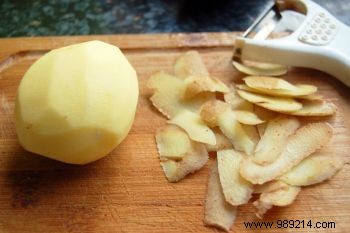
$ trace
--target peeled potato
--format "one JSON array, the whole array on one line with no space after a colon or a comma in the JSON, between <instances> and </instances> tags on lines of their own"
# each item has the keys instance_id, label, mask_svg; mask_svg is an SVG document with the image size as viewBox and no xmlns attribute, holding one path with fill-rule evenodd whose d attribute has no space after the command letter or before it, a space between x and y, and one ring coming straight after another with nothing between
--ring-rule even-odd
<instances>
[{"instance_id":1,"label":"peeled potato","mask_svg":"<svg viewBox=\"0 0 350 233\"><path fill-rule=\"evenodd\" d=\"M278 179L290 185L300 186L304 186L316 184L324 181L325 180L329 179L337 173L344 165L344 160L342 157L335 155L319 153L316 153L305 159L295 167L285 174Z\"/></svg>"},{"instance_id":2,"label":"peeled potato","mask_svg":"<svg viewBox=\"0 0 350 233\"><path fill-rule=\"evenodd\" d=\"M207 69L201 57L197 51L188 51L182 55L177 59L175 64L174 66L174 70L175 76L183 80L191 76L198 77L209 77L209 74Z\"/></svg>"},{"instance_id":3,"label":"peeled potato","mask_svg":"<svg viewBox=\"0 0 350 233\"><path fill-rule=\"evenodd\" d=\"M290 135L294 134L299 127L300 123L296 118L280 115L280 116L268 122L264 133L261 139L258 143L255 149L254 155L252 158L255 163L262 165L267 165L271 163L277 159L280 155L284 149Z\"/></svg>"},{"instance_id":4,"label":"peeled potato","mask_svg":"<svg viewBox=\"0 0 350 233\"><path fill-rule=\"evenodd\" d=\"M267 211L273 207L274 206L286 206L292 204L294 200L295 200L301 189L300 187L290 186L286 189L279 189L271 192L261 193L259 199L254 202L253 203L256 209L256 216L261 219Z\"/></svg>"},{"instance_id":5,"label":"peeled potato","mask_svg":"<svg viewBox=\"0 0 350 233\"><path fill-rule=\"evenodd\" d=\"M236 61L233 61L233 66L239 71L245 74L249 75L268 76L279 76L287 73L288 69L286 66L279 65L275 64L259 63L250 66Z\"/></svg>"},{"instance_id":6,"label":"peeled potato","mask_svg":"<svg viewBox=\"0 0 350 233\"><path fill-rule=\"evenodd\" d=\"M227 232L229 231L234 222L236 218L237 212L237 207L233 206L226 202L222 189L219 177L217 160L212 166L209 176L205 206L204 223L207 225L216 227Z\"/></svg>"},{"instance_id":7,"label":"peeled potato","mask_svg":"<svg viewBox=\"0 0 350 233\"><path fill-rule=\"evenodd\" d=\"M300 100L300 101L303 105L303 107L299 110L290 112L286 112L286 114L298 116L330 116L336 113L337 109L335 105L332 103L327 102L318 100Z\"/></svg>"},{"instance_id":8,"label":"peeled potato","mask_svg":"<svg viewBox=\"0 0 350 233\"><path fill-rule=\"evenodd\" d=\"M161 161L169 159L178 160L182 159L187 152L191 150L191 142L188 136L185 131L178 127L174 125L166 125L166 126L158 129L156 133L156 140L157 146Z\"/></svg>"},{"instance_id":9,"label":"peeled potato","mask_svg":"<svg viewBox=\"0 0 350 233\"><path fill-rule=\"evenodd\" d=\"M197 112L201 106L203 104L209 100L215 98L215 94L211 93L204 93L200 94L193 98L189 100L183 100L182 97L186 87L184 81L166 73L162 72L158 72L150 77L148 81L148 87L156 90L150 99L153 105L163 114L170 119L172 118L182 111L187 110Z\"/></svg>"},{"instance_id":10,"label":"peeled potato","mask_svg":"<svg viewBox=\"0 0 350 233\"><path fill-rule=\"evenodd\" d=\"M240 173L244 178L254 184L262 184L272 180L282 175L287 172L302 161L304 159L327 143L331 138L333 131L331 126L326 123L311 123L298 129L289 139L281 155L271 164L264 166L254 163L252 159L250 158L242 160L240 167Z\"/></svg>"},{"instance_id":11,"label":"peeled potato","mask_svg":"<svg viewBox=\"0 0 350 233\"><path fill-rule=\"evenodd\" d=\"M199 115L195 113L188 111L183 111L178 114L172 119L168 121L169 123L174 124L185 130L188 134L191 139L195 141L205 143L210 145L214 145L216 144L216 140L214 132L207 126Z\"/></svg>"},{"instance_id":12,"label":"peeled potato","mask_svg":"<svg viewBox=\"0 0 350 233\"><path fill-rule=\"evenodd\" d=\"M202 143L192 142L192 146L191 148L180 161L167 160L160 163L167 178L169 182L177 182L182 179L187 175L196 171L203 167L207 162L209 157L205 147Z\"/></svg>"},{"instance_id":13,"label":"peeled potato","mask_svg":"<svg viewBox=\"0 0 350 233\"><path fill-rule=\"evenodd\" d=\"M236 151L232 150L221 150L223 151L218 151L217 156L218 165L220 181L226 201L232 205L235 206L241 205L247 203L251 197L253 191L252 184L247 181L240 176L239 169L240 162L242 159L243 155Z\"/></svg>"},{"instance_id":14,"label":"peeled potato","mask_svg":"<svg viewBox=\"0 0 350 233\"><path fill-rule=\"evenodd\" d=\"M293 112L301 109L303 105L299 102L295 100L290 98L276 97L269 96L252 93L241 90L236 91L238 92L239 96L248 101L257 105L273 111L282 112Z\"/></svg>"},{"instance_id":15,"label":"peeled potato","mask_svg":"<svg viewBox=\"0 0 350 233\"><path fill-rule=\"evenodd\" d=\"M210 76L191 76L187 78L184 80L186 87L183 97L186 99L189 99L195 96L200 93L205 92L218 92L225 93L229 92L229 90L227 86L222 82L218 79L209 77Z\"/></svg>"},{"instance_id":16,"label":"peeled potato","mask_svg":"<svg viewBox=\"0 0 350 233\"><path fill-rule=\"evenodd\" d=\"M73 164L84 164L92 162L105 156L115 148L127 135L134 119L138 98L138 82L136 72L122 53L117 47L100 41L91 41L53 50L40 58L31 66L24 76L18 89L15 110L15 125L20 144L27 150L60 161Z\"/></svg>"}]
</instances>

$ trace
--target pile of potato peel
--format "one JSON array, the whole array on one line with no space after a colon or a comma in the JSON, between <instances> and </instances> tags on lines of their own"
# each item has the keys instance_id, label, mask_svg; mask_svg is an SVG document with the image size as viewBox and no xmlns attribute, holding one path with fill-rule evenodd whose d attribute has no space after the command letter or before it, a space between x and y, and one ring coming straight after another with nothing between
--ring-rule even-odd
<instances>
[{"instance_id":1,"label":"pile of potato peel","mask_svg":"<svg viewBox=\"0 0 350 233\"><path fill-rule=\"evenodd\" d=\"M190 50L179 57L174 66L174 76L161 71L151 76L147 86L154 91L150 99L152 103L168 120L167 124L156 131L156 142L161 165L168 182L178 182L187 175L201 169L208 161L210 152L216 152L216 159L210 172L205 207L204 223L226 231L231 229L237 214L237 206L247 204L255 194L260 196L253 203L257 217L262 218L267 211L274 206L286 206L294 202L303 186L313 185L331 178L344 166L346 160L339 156L324 153L321 148L329 142L333 134L333 128L323 120L303 125L297 117L320 116L330 116L336 113L335 105L325 100L317 92L317 87L303 84L292 84L280 78L260 76L257 72L264 68L248 69L250 76L243 79L244 84L228 85L216 78L210 76L198 52ZM239 70L244 72L247 68L240 63ZM278 67L277 74L284 74L282 68ZM264 74L269 73L266 67Z\"/></svg>"}]
</instances>

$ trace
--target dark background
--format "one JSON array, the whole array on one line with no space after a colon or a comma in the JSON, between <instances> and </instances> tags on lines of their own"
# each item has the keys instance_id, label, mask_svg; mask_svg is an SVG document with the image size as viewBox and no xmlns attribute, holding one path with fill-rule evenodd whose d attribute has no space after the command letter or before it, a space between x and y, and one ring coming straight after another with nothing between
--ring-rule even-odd
<instances>
[{"instance_id":1,"label":"dark background","mask_svg":"<svg viewBox=\"0 0 350 233\"><path fill-rule=\"evenodd\" d=\"M265 7L269 0L80 0L0 0L0 37L38 36L57 35L109 34L134 33L192 32L237 31L243 31L249 26ZM315 0L346 24L350 25L350 0Z\"/></svg>"}]
</instances>

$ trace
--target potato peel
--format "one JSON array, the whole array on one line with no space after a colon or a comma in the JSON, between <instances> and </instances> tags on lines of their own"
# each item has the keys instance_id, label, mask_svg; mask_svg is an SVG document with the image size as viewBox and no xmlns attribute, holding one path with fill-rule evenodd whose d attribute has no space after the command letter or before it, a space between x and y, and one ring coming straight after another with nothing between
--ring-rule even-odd
<instances>
[{"instance_id":1,"label":"potato peel","mask_svg":"<svg viewBox=\"0 0 350 233\"><path fill-rule=\"evenodd\" d=\"M226 84L215 78L212 78L208 76L191 76L187 78L184 80L186 87L183 96L184 99L188 99L192 98L200 93L205 92L218 92L225 93L229 92L229 88L226 85Z\"/></svg>"},{"instance_id":2,"label":"potato peel","mask_svg":"<svg viewBox=\"0 0 350 233\"><path fill-rule=\"evenodd\" d=\"M211 145L216 145L216 140L214 132L207 126L199 115L190 111L183 111L178 114L172 119L168 121L168 123L176 125L185 130L191 139L195 141L205 143Z\"/></svg>"},{"instance_id":3,"label":"potato peel","mask_svg":"<svg viewBox=\"0 0 350 233\"><path fill-rule=\"evenodd\" d=\"M239 96L237 95L236 90L232 87L231 86L231 90L227 93L224 94L224 99L226 103L230 104L232 109L237 110L251 111L251 113L254 109L254 108L253 104L245 100Z\"/></svg>"},{"instance_id":4,"label":"potato peel","mask_svg":"<svg viewBox=\"0 0 350 233\"><path fill-rule=\"evenodd\" d=\"M279 157L287 143L289 136L293 134L300 126L300 123L297 118L281 115L268 122L265 130L264 134L261 139L258 143L255 149L254 155L252 158L255 163L262 165L267 165L273 162Z\"/></svg>"},{"instance_id":5,"label":"potato peel","mask_svg":"<svg viewBox=\"0 0 350 233\"><path fill-rule=\"evenodd\" d=\"M261 76L249 76L243 79L246 85L251 88L258 90L262 89L271 91L276 90L285 90L290 91L292 92L298 90L295 86L283 79Z\"/></svg>"},{"instance_id":6,"label":"potato peel","mask_svg":"<svg viewBox=\"0 0 350 233\"><path fill-rule=\"evenodd\" d=\"M204 223L209 226L213 226L225 231L228 233L236 218L237 212L237 207L233 206L226 202L222 189L219 176L218 167L217 161L216 160L212 166L209 176L205 206Z\"/></svg>"},{"instance_id":7,"label":"potato peel","mask_svg":"<svg viewBox=\"0 0 350 233\"><path fill-rule=\"evenodd\" d=\"M183 158L187 152L191 150L191 142L188 136L184 130L175 125L167 125L163 127L158 129L156 133L156 142L159 155L161 161L169 159L175 160L179 160Z\"/></svg>"},{"instance_id":8,"label":"potato peel","mask_svg":"<svg viewBox=\"0 0 350 233\"><path fill-rule=\"evenodd\" d=\"M174 70L175 76L179 78L184 80L191 76L200 77L209 77L209 73L200 55L197 51L192 50L185 53L179 57L176 61L174 66Z\"/></svg>"},{"instance_id":9,"label":"potato peel","mask_svg":"<svg viewBox=\"0 0 350 233\"><path fill-rule=\"evenodd\" d=\"M295 134L291 135L281 155L272 163L266 166L264 166L254 163L252 159L249 158L242 160L240 167L240 173L244 178L254 184L262 184L272 180L282 175L287 172L302 161L305 158L327 143L331 138L333 131L332 127L326 123L311 123L298 129Z\"/></svg>"},{"instance_id":10,"label":"potato peel","mask_svg":"<svg viewBox=\"0 0 350 233\"><path fill-rule=\"evenodd\" d=\"M313 100L300 100L300 101L303 105L303 106L300 110L284 113L287 114L297 116L330 116L335 114L337 110L336 106L332 103L326 102L327 101Z\"/></svg>"},{"instance_id":11,"label":"potato peel","mask_svg":"<svg viewBox=\"0 0 350 233\"><path fill-rule=\"evenodd\" d=\"M239 110L235 110L233 111L236 117L237 121L238 121L243 124L248 125L256 125L264 123L264 120L261 120L255 113L247 111Z\"/></svg>"},{"instance_id":12,"label":"potato peel","mask_svg":"<svg viewBox=\"0 0 350 233\"><path fill-rule=\"evenodd\" d=\"M169 160L161 162L161 165L166 176L169 182L177 182L182 179L187 175L191 173L193 173L203 167L207 162L209 157L208 158L208 153L204 145L200 143L193 142L193 146L191 150L181 159L183 160L177 161Z\"/></svg>"},{"instance_id":13,"label":"potato peel","mask_svg":"<svg viewBox=\"0 0 350 233\"><path fill-rule=\"evenodd\" d=\"M150 77L148 81L148 87L154 90L154 94L152 95L150 99L153 105L165 116L170 119L172 118L182 111L185 110L196 112L200 109L201 105L210 100L215 98L215 94L211 93L203 93L191 99L186 101L181 98L183 94L185 89L185 85L183 81L171 75L167 74L163 72L158 72Z\"/></svg>"},{"instance_id":14,"label":"potato peel","mask_svg":"<svg viewBox=\"0 0 350 233\"><path fill-rule=\"evenodd\" d=\"M275 180L268 182L261 185L256 185L255 184L254 189L253 193L255 194L258 194L272 192L279 190L285 190L289 188L289 185L284 182L278 180Z\"/></svg>"},{"instance_id":15,"label":"potato peel","mask_svg":"<svg viewBox=\"0 0 350 233\"><path fill-rule=\"evenodd\" d=\"M293 168L288 172L278 179L290 185L299 186L306 186L316 184L324 181L334 176L344 165L344 158L335 155L325 154L320 152L316 152L316 153L303 160L303 161Z\"/></svg>"},{"instance_id":16,"label":"potato peel","mask_svg":"<svg viewBox=\"0 0 350 233\"><path fill-rule=\"evenodd\" d=\"M270 192L260 194L260 195L259 199L252 203L255 207L256 211L255 212L257 217L261 219L262 219L265 213L274 206L286 206L292 204L301 190L301 187L290 186L286 189L280 189Z\"/></svg>"},{"instance_id":17,"label":"potato peel","mask_svg":"<svg viewBox=\"0 0 350 233\"><path fill-rule=\"evenodd\" d=\"M256 144L254 140L250 137L249 136L242 125L236 120L235 115L234 113L229 111L230 112L226 112L218 117L218 125L220 129L223 133L231 142L236 150L241 151L249 155L251 155L253 152L255 148Z\"/></svg>"},{"instance_id":18,"label":"potato peel","mask_svg":"<svg viewBox=\"0 0 350 233\"><path fill-rule=\"evenodd\" d=\"M237 62L238 61L233 61L233 65L236 69L242 73L249 75L266 76L280 76L286 74L288 70L289 69L285 66L275 64L271 64L263 63L254 64L254 66L245 65L245 64Z\"/></svg>"},{"instance_id":19,"label":"potato peel","mask_svg":"<svg viewBox=\"0 0 350 233\"><path fill-rule=\"evenodd\" d=\"M238 95L244 99L248 101L257 105L273 111L282 112L291 112L299 110L302 108L302 104L295 100L290 98L275 97L258 94L245 91L241 90L237 90Z\"/></svg>"},{"instance_id":20,"label":"potato peel","mask_svg":"<svg viewBox=\"0 0 350 233\"><path fill-rule=\"evenodd\" d=\"M229 139L226 137L220 132L218 132L214 131L214 132L216 139L216 143L217 144L213 145L206 144L207 151L210 152L215 152L220 150L231 149L233 148L233 146Z\"/></svg>"},{"instance_id":21,"label":"potato peel","mask_svg":"<svg viewBox=\"0 0 350 233\"><path fill-rule=\"evenodd\" d=\"M243 156L239 152L232 150L221 150L223 151L218 151L217 156L218 165L219 173L220 180L224 195L227 202L234 206L242 205L243 204L248 203L249 200L253 191L252 184L247 181L240 176L239 169L240 162Z\"/></svg>"},{"instance_id":22,"label":"potato peel","mask_svg":"<svg viewBox=\"0 0 350 233\"><path fill-rule=\"evenodd\" d=\"M218 126L223 134L230 140L236 150L245 152L247 154L252 154L254 150L256 143L249 136L242 125L238 122L235 114L227 103L220 101L212 101L207 103L202 106L200 114L202 118L210 127L214 127Z\"/></svg>"}]
</instances>

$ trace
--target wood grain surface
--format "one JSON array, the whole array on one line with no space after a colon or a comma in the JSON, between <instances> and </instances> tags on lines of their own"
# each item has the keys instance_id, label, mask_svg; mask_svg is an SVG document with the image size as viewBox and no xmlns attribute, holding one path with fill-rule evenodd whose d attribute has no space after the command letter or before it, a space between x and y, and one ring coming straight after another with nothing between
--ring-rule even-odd
<instances>
[{"instance_id":1,"label":"wood grain surface","mask_svg":"<svg viewBox=\"0 0 350 233\"><path fill-rule=\"evenodd\" d=\"M203 207L209 168L212 160L201 170L178 183L172 184L167 182L159 165L154 136L155 130L165 124L166 119L153 108L148 99L151 93L146 87L146 81L151 74L161 69L171 73L174 61L181 53L190 49L199 50L211 74L227 82L239 82L242 77L230 64L236 33L194 34L130 35L0 39L0 233L48 232L53 233L68 233L139 232L219 232L203 225ZM87 166L73 166L54 161L24 151L18 143L14 129L13 114L15 96L18 85L24 73L33 62L48 50L69 44L95 39L111 43L120 47L137 71L140 85L140 97L135 122L128 137L108 156ZM252 203L239 208L239 215L231 232L350 232L350 170L347 164L333 179L322 184L304 188L293 205L282 208L273 208L266 217L264 221L290 220L321 221L332 221L336 223L335 229L246 229L243 221L259 221L254 217ZM327 119L335 128L335 135L330 144L323 148L330 153L350 157L350 90L326 74L317 71L293 68L287 75L288 80L313 84L318 86L321 93L338 106L339 110L335 117Z\"/></svg>"}]
</instances>

